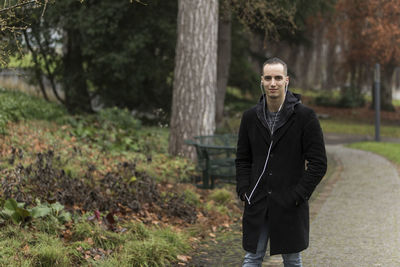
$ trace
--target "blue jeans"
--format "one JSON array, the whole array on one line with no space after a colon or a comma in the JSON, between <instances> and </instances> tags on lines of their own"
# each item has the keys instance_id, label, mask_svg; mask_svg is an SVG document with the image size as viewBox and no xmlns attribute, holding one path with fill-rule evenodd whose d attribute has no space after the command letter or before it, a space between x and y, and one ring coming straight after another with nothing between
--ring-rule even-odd
<instances>
[{"instance_id":1,"label":"blue jeans","mask_svg":"<svg viewBox=\"0 0 400 267\"><path fill-rule=\"evenodd\" d=\"M265 222L260 234L259 240L257 246L257 250L255 254L250 252L246 252L243 263L242 267L262 267L262 262L266 252L268 239L268 234L267 223ZM282 254L283 261L285 267L302 267L302 262L300 252L296 253Z\"/></svg>"}]
</instances>

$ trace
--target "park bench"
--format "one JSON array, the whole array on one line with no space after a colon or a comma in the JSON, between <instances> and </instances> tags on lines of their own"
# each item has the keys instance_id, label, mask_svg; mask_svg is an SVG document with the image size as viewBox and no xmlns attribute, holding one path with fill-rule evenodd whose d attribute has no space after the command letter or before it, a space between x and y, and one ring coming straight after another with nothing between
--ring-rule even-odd
<instances>
[{"instance_id":1,"label":"park bench","mask_svg":"<svg viewBox=\"0 0 400 267\"><path fill-rule=\"evenodd\" d=\"M203 183L202 187L206 189L209 188L214 188L216 179L224 182L233 183L235 180L235 163L236 151L237 135L227 134L222 135L197 136L192 140L185 140L185 144L194 146L197 154L197 169L202 172Z\"/></svg>"}]
</instances>

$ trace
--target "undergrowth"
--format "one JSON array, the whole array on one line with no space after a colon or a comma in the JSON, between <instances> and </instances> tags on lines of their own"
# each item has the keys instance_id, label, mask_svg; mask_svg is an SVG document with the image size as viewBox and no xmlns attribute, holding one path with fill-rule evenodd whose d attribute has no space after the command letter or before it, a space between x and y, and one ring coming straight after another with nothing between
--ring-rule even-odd
<instances>
[{"instance_id":1,"label":"undergrowth","mask_svg":"<svg viewBox=\"0 0 400 267\"><path fill-rule=\"evenodd\" d=\"M208 198L209 191L196 189L193 185L179 183L193 180L198 174L192 161L167 155L168 129L143 127L128 111L112 108L93 115L68 115L63 107L21 93L2 90L0 94L0 205L4 204L6 199L15 199L21 207L6 211L22 215L17 221L6 216L0 222L0 266L167 266L177 262L178 255L187 253L190 249L186 227L197 230L201 236L214 225L226 225L229 220L226 214L234 210L240 215L232 194L230 201L225 202L216 197L215 201ZM52 209L51 203L60 203L66 210ZM42 216L33 216L35 207L42 212ZM64 220L67 213L71 215L68 220Z\"/></svg>"}]
</instances>

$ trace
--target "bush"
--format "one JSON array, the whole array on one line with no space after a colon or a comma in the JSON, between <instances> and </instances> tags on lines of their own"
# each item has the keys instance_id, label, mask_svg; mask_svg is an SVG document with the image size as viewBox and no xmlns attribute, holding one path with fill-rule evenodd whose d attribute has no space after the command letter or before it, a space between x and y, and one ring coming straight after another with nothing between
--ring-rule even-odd
<instances>
[{"instance_id":1,"label":"bush","mask_svg":"<svg viewBox=\"0 0 400 267\"><path fill-rule=\"evenodd\" d=\"M361 107L365 105L365 100L364 96L360 93L358 89L350 87L348 87L341 91L345 91L341 95L338 101L337 106L339 107L352 108L357 107Z\"/></svg>"},{"instance_id":2,"label":"bush","mask_svg":"<svg viewBox=\"0 0 400 267\"><path fill-rule=\"evenodd\" d=\"M54 103L47 102L44 99L32 96L29 96L21 92L15 91L11 91L0 88L0 134L6 133L5 128L8 122L17 122L21 120L27 120L31 119L52 121L57 120L65 116L67 113L66 109Z\"/></svg>"},{"instance_id":3,"label":"bush","mask_svg":"<svg viewBox=\"0 0 400 267\"><path fill-rule=\"evenodd\" d=\"M111 108L101 109L97 116L98 121L103 128L110 128L128 130L128 131L140 129L141 125L140 120L134 118L127 109L120 109L116 107Z\"/></svg>"},{"instance_id":4,"label":"bush","mask_svg":"<svg viewBox=\"0 0 400 267\"><path fill-rule=\"evenodd\" d=\"M322 91L316 96L314 100L315 104L320 106L335 107L352 108L357 107L361 107L365 105L365 99L363 95L359 91L359 90L351 87L347 87L342 89L340 95L334 95L334 93L330 91Z\"/></svg>"},{"instance_id":5,"label":"bush","mask_svg":"<svg viewBox=\"0 0 400 267\"><path fill-rule=\"evenodd\" d=\"M337 98L335 98L333 94L330 91L326 92L325 91L320 93L315 97L314 102L315 104L319 106L333 107L337 105Z\"/></svg>"},{"instance_id":6,"label":"bush","mask_svg":"<svg viewBox=\"0 0 400 267\"><path fill-rule=\"evenodd\" d=\"M186 189L183 193L185 203L190 205L193 206L199 206L201 202L200 201L200 196L195 192L189 189Z\"/></svg>"},{"instance_id":7,"label":"bush","mask_svg":"<svg viewBox=\"0 0 400 267\"><path fill-rule=\"evenodd\" d=\"M218 189L214 191L209 195L209 198L214 201L217 205L227 205L230 201L234 199L234 198L231 192L225 189Z\"/></svg>"}]
</instances>

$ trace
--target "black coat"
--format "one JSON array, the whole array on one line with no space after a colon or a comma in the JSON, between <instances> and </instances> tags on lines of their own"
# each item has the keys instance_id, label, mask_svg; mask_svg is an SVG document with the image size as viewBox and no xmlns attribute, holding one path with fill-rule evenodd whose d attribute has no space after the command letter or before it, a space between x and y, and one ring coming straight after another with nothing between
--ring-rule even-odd
<instances>
[{"instance_id":1,"label":"black coat","mask_svg":"<svg viewBox=\"0 0 400 267\"><path fill-rule=\"evenodd\" d=\"M243 248L247 251L255 253L262 224L267 215L270 243L270 255L300 252L308 247L309 239L309 211L308 200L319 182L326 173L327 161L322 131L315 112L300 103L293 106L291 112L287 113L286 121L273 135L273 142L267 167L251 198L250 203L246 200L243 218ZM254 107L243 114L240 127L237 148L236 166L237 192L240 197L245 193L249 196L263 170L269 146L271 142L271 134L256 114L258 108Z\"/></svg>"}]
</instances>

